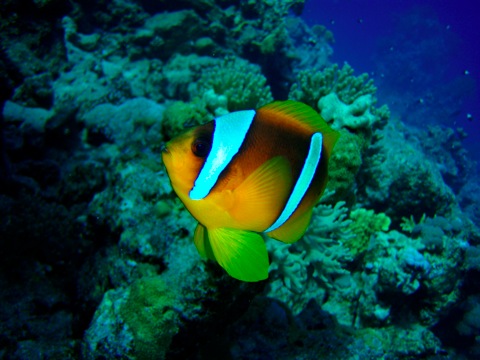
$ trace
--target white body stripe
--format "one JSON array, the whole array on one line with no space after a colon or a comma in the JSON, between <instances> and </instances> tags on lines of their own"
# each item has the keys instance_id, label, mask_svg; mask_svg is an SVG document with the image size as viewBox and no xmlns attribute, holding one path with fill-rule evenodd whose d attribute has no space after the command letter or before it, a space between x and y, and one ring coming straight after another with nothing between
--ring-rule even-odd
<instances>
[{"instance_id":1,"label":"white body stripe","mask_svg":"<svg viewBox=\"0 0 480 360\"><path fill-rule=\"evenodd\" d=\"M297 208L308 189L313 178L321 157L323 137L321 133L314 133L311 138L309 151L300 175L288 200L282 212L275 222L267 229L263 232L269 232L275 230L284 224L290 217Z\"/></svg>"},{"instance_id":2,"label":"white body stripe","mask_svg":"<svg viewBox=\"0 0 480 360\"><path fill-rule=\"evenodd\" d=\"M254 110L244 110L230 113L219 117L215 119L215 126L212 143L212 147L203 167L198 175L193 187L190 192L189 195L192 200L200 200L206 197L215 185L221 173L228 165L232 159L238 152L244 140L256 113Z\"/></svg>"}]
</instances>

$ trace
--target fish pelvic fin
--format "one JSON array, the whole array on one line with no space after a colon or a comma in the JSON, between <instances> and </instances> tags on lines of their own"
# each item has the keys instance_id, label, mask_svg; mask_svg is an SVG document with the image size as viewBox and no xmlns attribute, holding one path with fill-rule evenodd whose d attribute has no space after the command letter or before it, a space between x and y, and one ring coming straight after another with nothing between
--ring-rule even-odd
<instances>
[{"instance_id":1,"label":"fish pelvic fin","mask_svg":"<svg viewBox=\"0 0 480 360\"><path fill-rule=\"evenodd\" d=\"M225 228L218 228L214 229L208 229L207 239L203 234L204 242L208 242L215 260L226 270L229 275L239 280L249 282L255 282L267 279L269 264L268 254L265 243L261 235L257 233L249 231ZM208 256L208 250L203 252ZM202 247L207 249L207 246Z\"/></svg>"},{"instance_id":2,"label":"fish pelvic fin","mask_svg":"<svg viewBox=\"0 0 480 360\"><path fill-rule=\"evenodd\" d=\"M201 257L205 259L216 260L208 238L208 232L206 228L202 224L198 223L194 233L194 243Z\"/></svg>"},{"instance_id":3,"label":"fish pelvic fin","mask_svg":"<svg viewBox=\"0 0 480 360\"><path fill-rule=\"evenodd\" d=\"M297 241L303 236L307 229L311 219L312 213L312 209L311 209L297 216L294 215L281 226L279 228L267 233L267 235L275 239L283 242L289 244L293 243Z\"/></svg>"}]
</instances>

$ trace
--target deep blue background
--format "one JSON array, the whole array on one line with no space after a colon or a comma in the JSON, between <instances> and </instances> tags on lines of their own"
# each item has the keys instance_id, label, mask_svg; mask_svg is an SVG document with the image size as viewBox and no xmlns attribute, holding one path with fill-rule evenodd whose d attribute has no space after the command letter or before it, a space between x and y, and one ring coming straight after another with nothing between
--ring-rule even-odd
<instances>
[{"instance_id":1,"label":"deep blue background","mask_svg":"<svg viewBox=\"0 0 480 360\"><path fill-rule=\"evenodd\" d=\"M358 73L367 72L375 79L380 75L378 70L382 62L384 68L395 61L395 56L385 57L385 44L391 41L393 53L400 48L404 52L410 52L410 59L429 59L431 66L424 70L432 81L425 86L425 94L431 88L438 89L442 86L448 90L437 96L437 104L450 100L448 89L450 83L458 79L462 83L466 82L461 77L470 77L469 86L452 86L452 93L461 98L460 105L461 110L449 116L442 124L453 127L462 126L469 135L465 143L473 158L480 163L480 100L478 88L480 84L480 3L476 1L428 0L419 1L405 0L307 0L303 17L309 25L319 24L324 25L333 32L335 39L333 61L342 64L346 60ZM438 24L432 27L436 33L425 33L424 23L437 19ZM422 24L411 21L409 16L416 12L422 14L425 19ZM379 99L381 103L385 94L393 89L385 89L379 84ZM426 49L424 40L428 35L437 41ZM410 74L412 79L419 78L418 74ZM403 44L398 44L398 39L403 37ZM468 120L467 114L472 114L473 119ZM397 92L401 94L403 89L398 87ZM421 96L421 85L417 90ZM406 57L403 52L399 57Z\"/></svg>"}]
</instances>

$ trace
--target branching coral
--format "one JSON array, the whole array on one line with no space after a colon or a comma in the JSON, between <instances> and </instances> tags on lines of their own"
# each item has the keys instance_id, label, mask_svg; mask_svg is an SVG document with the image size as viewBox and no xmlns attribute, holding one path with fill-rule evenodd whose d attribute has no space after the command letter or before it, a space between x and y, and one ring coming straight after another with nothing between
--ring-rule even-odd
<instances>
[{"instance_id":1,"label":"branching coral","mask_svg":"<svg viewBox=\"0 0 480 360\"><path fill-rule=\"evenodd\" d=\"M353 75L354 69L346 63L341 69L335 64L321 71L304 70L299 72L297 82L293 84L289 94L290 98L307 103L321 113L325 120L332 122L334 127L338 129L345 127L350 129L371 128L374 123L378 122L383 123L390 115L387 106L376 108L376 89L372 79L368 80L368 74L364 73L357 77Z\"/></svg>"},{"instance_id":2,"label":"branching coral","mask_svg":"<svg viewBox=\"0 0 480 360\"><path fill-rule=\"evenodd\" d=\"M389 324L395 315L416 317L422 324L429 326L437 321L439 314L450 306L458 298L458 283L461 271L458 265L462 260L465 244L462 239L461 220L452 223L443 218L427 219L420 229L415 231L419 239L411 238L396 231L387 232L390 221L388 217L362 208L352 211L349 218L342 202L333 207L321 205L316 208L311 227L302 240L290 246L276 243L269 243L272 260L269 294L286 303L296 312L300 311L311 298L322 304L322 309L334 314L340 323L351 326L384 326ZM444 245L437 249L430 247L427 232L435 237L440 231L444 232L440 239ZM357 245L355 255L363 250L363 256L355 258L355 267L351 267L354 254L347 250ZM414 308L402 305L412 301L420 302Z\"/></svg>"},{"instance_id":3,"label":"branching coral","mask_svg":"<svg viewBox=\"0 0 480 360\"><path fill-rule=\"evenodd\" d=\"M390 218L383 213L376 214L373 210L368 210L363 208L359 208L352 211L351 212L349 217L352 221L349 228L356 236L345 241L344 245L350 249L355 256L366 250L369 244L371 235L380 231L388 232L391 221Z\"/></svg>"},{"instance_id":4,"label":"branching coral","mask_svg":"<svg viewBox=\"0 0 480 360\"><path fill-rule=\"evenodd\" d=\"M408 233L412 233L416 225L413 215L409 215L411 216L409 218L405 217L402 217L402 222L400 223L400 227L403 231ZM418 224L422 224L425 220L426 216L424 213L420 219Z\"/></svg>"},{"instance_id":5,"label":"branching coral","mask_svg":"<svg viewBox=\"0 0 480 360\"><path fill-rule=\"evenodd\" d=\"M340 101L348 105L351 104L361 96L370 95L374 96L377 90L373 83L373 80L368 80L368 74L365 73L357 77L353 75L354 71L352 67L347 63L341 68L336 64L326 68L322 71L302 70L298 75L297 81L292 87L290 91L290 98L306 103L318 110L317 104L321 98L331 93L336 93Z\"/></svg>"},{"instance_id":6,"label":"branching coral","mask_svg":"<svg viewBox=\"0 0 480 360\"><path fill-rule=\"evenodd\" d=\"M313 298L322 299L326 290L333 288L335 280L339 277L348 273L343 267L345 263L351 260L351 256L346 248L341 247L341 241L352 237L348 229L351 220L346 219L347 215L344 203L340 202L334 206L319 205L315 208L310 227L304 237L298 242L292 245L288 245L269 242L267 243L272 255L271 275L272 281L269 294L281 299L291 306L296 311L301 311L308 301Z\"/></svg>"},{"instance_id":7,"label":"branching coral","mask_svg":"<svg viewBox=\"0 0 480 360\"><path fill-rule=\"evenodd\" d=\"M232 111L248 109L254 109L273 101L270 89L266 83L266 79L262 74L259 66L250 63L242 59L230 57L225 59L223 63L209 69L205 69L197 85L197 91L193 93L201 97L207 92L211 90L218 96L225 96L227 100L227 110Z\"/></svg>"}]
</instances>

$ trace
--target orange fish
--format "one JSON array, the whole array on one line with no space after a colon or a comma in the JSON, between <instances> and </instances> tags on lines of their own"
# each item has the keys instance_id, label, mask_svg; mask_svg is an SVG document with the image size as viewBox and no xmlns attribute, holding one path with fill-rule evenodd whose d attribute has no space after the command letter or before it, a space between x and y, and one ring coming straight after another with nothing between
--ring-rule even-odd
<instances>
[{"instance_id":1,"label":"orange fish","mask_svg":"<svg viewBox=\"0 0 480 360\"><path fill-rule=\"evenodd\" d=\"M309 224L313 208L321 196L326 186L328 161L335 143L339 136L313 109L303 103L292 101L274 102L259 109L233 112L191 129L168 142L161 155L174 190L194 218L199 222L194 233L194 242L201 256L217 261L232 277L245 281L259 281L267 278L269 263L267 249L261 233L286 243L294 243L302 237Z\"/></svg>"}]
</instances>

